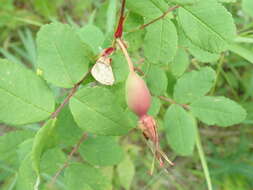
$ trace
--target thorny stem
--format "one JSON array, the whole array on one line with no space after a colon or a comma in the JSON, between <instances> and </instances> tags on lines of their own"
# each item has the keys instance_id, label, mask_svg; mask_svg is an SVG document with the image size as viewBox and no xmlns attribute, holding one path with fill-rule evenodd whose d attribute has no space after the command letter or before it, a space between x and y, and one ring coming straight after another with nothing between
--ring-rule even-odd
<instances>
[{"instance_id":1,"label":"thorny stem","mask_svg":"<svg viewBox=\"0 0 253 190\"><path fill-rule=\"evenodd\" d=\"M141 30L150 25L163 18L171 12L180 7L181 6L177 5L169 8L167 8L169 9L160 16L154 19L147 23L142 25L136 29L135 29L129 32L134 32L138 30Z\"/></svg>"},{"instance_id":2,"label":"thorny stem","mask_svg":"<svg viewBox=\"0 0 253 190\"><path fill-rule=\"evenodd\" d=\"M172 99L167 97L161 96L159 96L160 99L170 103L171 104L176 104L181 106L187 110L189 110L189 106L186 104L179 104Z\"/></svg>"},{"instance_id":3,"label":"thorny stem","mask_svg":"<svg viewBox=\"0 0 253 190\"><path fill-rule=\"evenodd\" d=\"M90 72L89 70L82 79L76 84L75 85L70 91L68 95L61 104L56 110L56 111L51 114L51 118L53 119L56 118L65 105L69 102L70 98L74 96L75 93L81 84L88 76Z\"/></svg>"},{"instance_id":4,"label":"thorny stem","mask_svg":"<svg viewBox=\"0 0 253 190\"><path fill-rule=\"evenodd\" d=\"M127 61L129 68L130 72L134 72L134 68L133 63L124 44L122 40L120 39L118 39L116 40L122 51Z\"/></svg>"},{"instance_id":5,"label":"thorny stem","mask_svg":"<svg viewBox=\"0 0 253 190\"><path fill-rule=\"evenodd\" d=\"M49 187L53 187L53 186L55 183L58 177L64 169L68 167L69 163L69 162L72 158L73 156L78 150L80 146L84 141L87 137L87 135L88 134L84 133L77 143L73 148L64 164L63 165L56 173L53 177L50 184L49 183Z\"/></svg>"}]
</instances>

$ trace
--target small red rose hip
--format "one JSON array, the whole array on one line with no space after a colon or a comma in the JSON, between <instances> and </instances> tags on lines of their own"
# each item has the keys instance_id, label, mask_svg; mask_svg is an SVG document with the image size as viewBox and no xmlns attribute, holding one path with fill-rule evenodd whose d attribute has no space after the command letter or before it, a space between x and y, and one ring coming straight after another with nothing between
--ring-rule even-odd
<instances>
[{"instance_id":1,"label":"small red rose hip","mask_svg":"<svg viewBox=\"0 0 253 190\"><path fill-rule=\"evenodd\" d=\"M134 72L130 72L127 79L126 84L126 98L129 109L138 115L140 117L144 115L146 115L151 103L151 96L148 88L145 82L138 74Z\"/></svg>"}]
</instances>

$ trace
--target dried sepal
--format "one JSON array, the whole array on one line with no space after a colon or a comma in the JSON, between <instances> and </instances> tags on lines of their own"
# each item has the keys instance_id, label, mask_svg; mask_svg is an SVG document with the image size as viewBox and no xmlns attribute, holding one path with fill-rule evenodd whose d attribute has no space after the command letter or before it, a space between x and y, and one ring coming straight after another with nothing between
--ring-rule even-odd
<instances>
[{"instance_id":1,"label":"dried sepal","mask_svg":"<svg viewBox=\"0 0 253 190\"><path fill-rule=\"evenodd\" d=\"M110 58L107 56L101 56L96 62L94 66L92 67L91 72L92 76L100 83L106 85L113 85L115 81L115 80L111 65L111 58Z\"/></svg>"},{"instance_id":2,"label":"dried sepal","mask_svg":"<svg viewBox=\"0 0 253 190\"><path fill-rule=\"evenodd\" d=\"M138 126L141 130L143 133L143 134L147 141L147 143L151 150L161 166L165 165L164 164L164 160L173 166L174 165L172 161L169 160L165 153L161 150L160 145L159 138L157 130L158 125L153 117L148 115L145 115L141 117L138 122Z\"/></svg>"}]
</instances>

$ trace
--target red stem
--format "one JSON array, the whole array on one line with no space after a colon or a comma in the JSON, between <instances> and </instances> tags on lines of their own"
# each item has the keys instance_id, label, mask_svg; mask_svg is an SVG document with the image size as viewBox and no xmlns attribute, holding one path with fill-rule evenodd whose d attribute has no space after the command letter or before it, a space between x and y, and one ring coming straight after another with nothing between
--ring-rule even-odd
<instances>
[{"instance_id":1,"label":"red stem","mask_svg":"<svg viewBox=\"0 0 253 190\"><path fill-rule=\"evenodd\" d=\"M110 56L115 50L115 48L113 47L108 47L110 48L106 48L103 53L102 56Z\"/></svg>"},{"instance_id":2,"label":"red stem","mask_svg":"<svg viewBox=\"0 0 253 190\"><path fill-rule=\"evenodd\" d=\"M123 26L125 17L124 16L125 4L126 0L122 0L122 4L120 13L120 17L116 31L114 34L114 37L117 38L121 38L122 36L123 30Z\"/></svg>"},{"instance_id":3,"label":"red stem","mask_svg":"<svg viewBox=\"0 0 253 190\"><path fill-rule=\"evenodd\" d=\"M181 106L187 110L189 110L189 108L190 110L189 105L185 104L179 104L172 99L164 96L159 96L160 99L170 103L171 104L176 104Z\"/></svg>"},{"instance_id":4,"label":"red stem","mask_svg":"<svg viewBox=\"0 0 253 190\"><path fill-rule=\"evenodd\" d=\"M69 101L71 98L72 97L73 97L75 93L81 84L88 76L90 72L90 69L81 80L82 81L80 81L76 84L75 85L71 90L68 95L64 100L60 106L56 109L56 111L51 114L51 118L53 119L56 118L63 108Z\"/></svg>"},{"instance_id":5,"label":"red stem","mask_svg":"<svg viewBox=\"0 0 253 190\"><path fill-rule=\"evenodd\" d=\"M163 18L168 14L174 10L180 7L181 6L178 5L171 7L165 12L160 16L156 18L148 23L144 24L139 27L139 29L143 29L148 26Z\"/></svg>"},{"instance_id":6,"label":"red stem","mask_svg":"<svg viewBox=\"0 0 253 190\"><path fill-rule=\"evenodd\" d=\"M55 183L58 177L64 169L68 167L69 163L73 156L78 150L81 145L87 137L87 134L85 133L84 132L82 136L77 143L73 148L69 155L68 155L67 159L64 163L62 167L60 168L59 169L53 177L52 176L51 183L50 182L49 187L53 187L53 186Z\"/></svg>"}]
</instances>

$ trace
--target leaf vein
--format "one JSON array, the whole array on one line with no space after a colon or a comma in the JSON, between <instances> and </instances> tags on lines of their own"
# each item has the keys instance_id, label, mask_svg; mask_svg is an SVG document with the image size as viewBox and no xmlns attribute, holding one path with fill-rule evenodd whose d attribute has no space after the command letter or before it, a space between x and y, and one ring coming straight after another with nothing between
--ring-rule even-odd
<instances>
[{"instance_id":1,"label":"leaf vein","mask_svg":"<svg viewBox=\"0 0 253 190\"><path fill-rule=\"evenodd\" d=\"M23 102L32 106L44 112L50 113L52 113L48 111L41 107L26 100L20 97L9 91L8 90L1 87L0 86L0 91L1 89L4 93L5 92L10 95L17 98L18 99L22 102Z\"/></svg>"},{"instance_id":2,"label":"leaf vein","mask_svg":"<svg viewBox=\"0 0 253 190\"><path fill-rule=\"evenodd\" d=\"M182 7L183 9L190 13L191 16L192 14L192 17L196 18L197 21L201 24L208 30L213 33L217 36L222 40L226 42L226 39L217 32L209 25L204 21L192 12L186 8L184 7Z\"/></svg>"},{"instance_id":3,"label":"leaf vein","mask_svg":"<svg viewBox=\"0 0 253 190\"><path fill-rule=\"evenodd\" d=\"M87 108L97 113L107 120L108 120L116 124L117 125L121 126L122 124L123 123L118 123L118 122L108 117L104 114L95 109L90 106L88 105L90 104L88 104L84 101L81 100L76 97L74 97L75 99L84 104L88 107Z\"/></svg>"},{"instance_id":4,"label":"leaf vein","mask_svg":"<svg viewBox=\"0 0 253 190\"><path fill-rule=\"evenodd\" d=\"M66 77L67 75L71 84L72 85L76 84L75 83L72 79L69 73L68 72L68 71L64 63L63 58L60 53L59 49L54 41L52 41L52 43L54 46L57 52L57 54L60 59L60 63L61 63L66 74Z\"/></svg>"}]
</instances>

